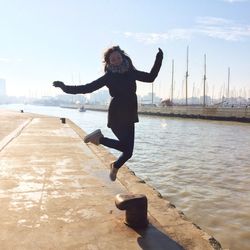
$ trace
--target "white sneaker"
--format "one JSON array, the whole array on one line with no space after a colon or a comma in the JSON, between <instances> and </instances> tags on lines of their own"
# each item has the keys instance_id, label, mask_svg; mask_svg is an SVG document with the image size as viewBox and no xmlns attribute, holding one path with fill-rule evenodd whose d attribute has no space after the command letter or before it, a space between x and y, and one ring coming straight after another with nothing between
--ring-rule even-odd
<instances>
[{"instance_id":1,"label":"white sneaker","mask_svg":"<svg viewBox=\"0 0 250 250\"><path fill-rule=\"evenodd\" d=\"M114 167L114 163L111 163L110 168L110 173L109 178L110 176L111 181L115 181L117 176L118 170L120 170Z\"/></svg>"},{"instance_id":2,"label":"white sneaker","mask_svg":"<svg viewBox=\"0 0 250 250\"><path fill-rule=\"evenodd\" d=\"M84 141L86 143L90 142L96 145L99 145L100 143L100 138L104 137L103 136L103 134L102 134L100 129L96 130L93 132L85 136Z\"/></svg>"}]
</instances>

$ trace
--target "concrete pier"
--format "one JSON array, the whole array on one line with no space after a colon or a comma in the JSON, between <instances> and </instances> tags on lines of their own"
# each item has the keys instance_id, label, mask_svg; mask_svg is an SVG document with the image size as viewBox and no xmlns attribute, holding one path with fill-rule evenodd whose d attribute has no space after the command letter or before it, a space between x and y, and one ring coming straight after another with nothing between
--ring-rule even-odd
<instances>
[{"instance_id":1,"label":"concrete pier","mask_svg":"<svg viewBox=\"0 0 250 250\"><path fill-rule=\"evenodd\" d=\"M67 118L64 124L59 118L4 110L0 109L0 219L1 223L0 232L0 249L61 249L102 249L106 250L140 249L155 250L166 249L175 250L180 249L199 250L222 249L220 245L216 240L190 221L168 201L162 198L158 192L136 176L125 166L118 172L118 180L114 183L109 180L109 163L115 158L103 147L83 143L84 132ZM124 225L124 211L118 210L115 205L115 196L119 193L145 194L148 199L148 213L149 225L146 229L136 230Z\"/></svg>"}]
</instances>

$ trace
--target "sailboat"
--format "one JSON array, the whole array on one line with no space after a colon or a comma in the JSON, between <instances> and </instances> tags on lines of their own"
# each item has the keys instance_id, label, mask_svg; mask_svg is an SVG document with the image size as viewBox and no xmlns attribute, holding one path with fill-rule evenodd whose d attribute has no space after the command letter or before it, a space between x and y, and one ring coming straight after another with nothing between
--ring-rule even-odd
<instances>
[{"instance_id":1,"label":"sailboat","mask_svg":"<svg viewBox=\"0 0 250 250\"><path fill-rule=\"evenodd\" d=\"M78 110L80 111L78 112L85 112L86 110L84 106L85 105L81 105Z\"/></svg>"}]
</instances>

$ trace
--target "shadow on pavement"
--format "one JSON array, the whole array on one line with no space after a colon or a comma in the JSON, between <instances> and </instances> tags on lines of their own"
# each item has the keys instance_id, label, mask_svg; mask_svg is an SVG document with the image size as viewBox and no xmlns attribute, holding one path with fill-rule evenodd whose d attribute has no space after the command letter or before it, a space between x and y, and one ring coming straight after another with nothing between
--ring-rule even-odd
<instances>
[{"instance_id":1,"label":"shadow on pavement","mask_svg":"<svg viewBox=\"0 0 250 250\"><path fill-rule=\"evenodd\" d=\"M184 250L184 248L177 243L155 227L151 224L150 223L146 229L135 229L135 230L140 236L137 240L140 247L144 250Z\"/></svg>"}]
</instances>

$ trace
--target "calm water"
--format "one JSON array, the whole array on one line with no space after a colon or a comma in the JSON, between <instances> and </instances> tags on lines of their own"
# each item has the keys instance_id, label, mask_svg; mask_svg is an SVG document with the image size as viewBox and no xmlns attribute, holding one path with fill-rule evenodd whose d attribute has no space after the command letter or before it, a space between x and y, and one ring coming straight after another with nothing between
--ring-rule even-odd
<instances>
[{"instance_id":1,"label":"calm water","mask_svg":"<svg viewBox=\"0 0 250 250\"><path fill-rule=\"evenodd\" d=\"M250 130L250 124L231 122L224 122L189 119L168 118L147 116L140 116L140 123L136 124L135 152L133 157L127 164L136 174L158 190L189 218L222 243L223 247L238 250L250 249ZM6 105L2 107L36 113L66 117L71 119L88 133L100 127L106 136L114 137L111 132L106 126L107 113L103 112L91 111L81 113L77 110L65 109L54 107L44 107L25 105ZM116 151L111 152L118 156Z\"/></svg>"}]
</instances>

